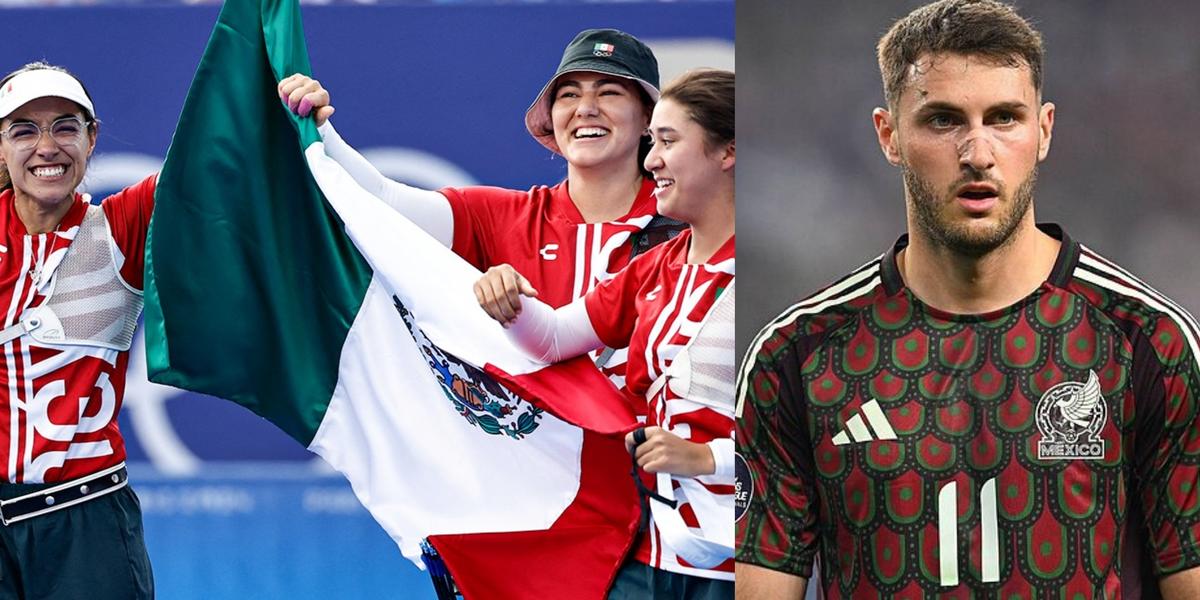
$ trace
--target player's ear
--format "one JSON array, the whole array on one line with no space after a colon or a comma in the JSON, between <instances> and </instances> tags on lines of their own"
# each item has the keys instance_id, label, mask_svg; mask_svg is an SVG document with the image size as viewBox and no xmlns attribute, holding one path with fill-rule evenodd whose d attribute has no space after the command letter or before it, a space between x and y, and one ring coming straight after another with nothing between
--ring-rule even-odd
<instances>
[{"instance_id":1,"label":"player's ear","mask_svg":"<svg viewBox=\"0 0 1200 600\"><path fill-rule=\"evenodd\" d=\"M893 165L899 165L901 161L895 124L893 116L887 109L876 107L872 113L872 117L877 136L881 149L889 163Z\"/></svg>"},{"instance_id":2,"label":"player's ear","mask_svg":"<svg viewBox=\"0 0 1200 600\"><path fill-rule=\"evenodd\" d=\"M721 155L721 167L722 171L728 171L734 168L736 163L736 154L735 141L731 141L727 145Z\"/></svg>"},{"instance_id":3,"label":"player's ear","mask_svg":"<svg viewBox=\"0 0 1200 600\"><path fill-rule=\"evenodd\" d=\"M1055 105L1049 101L1041 105L1039 113L1039 136L1038 159L1040 161L1045 159L1048 154L1050 146L1055 113Z\"/></svg>"}]
</instances>

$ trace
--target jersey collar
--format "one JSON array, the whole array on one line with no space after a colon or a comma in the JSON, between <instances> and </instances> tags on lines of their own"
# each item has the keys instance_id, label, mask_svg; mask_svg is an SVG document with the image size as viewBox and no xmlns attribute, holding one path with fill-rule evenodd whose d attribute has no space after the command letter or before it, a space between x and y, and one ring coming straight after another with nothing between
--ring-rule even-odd
<instances>
[{"instance_id":1,"label":"jersey collar","mask_svg":"<svg viewBox=\"0 0 1200 600\"><path fill-rule=\"evenodd\" d=\"M0 193L0 205L4 205L0 212L0 218L5 219L4 228L9 239L19 239L23 236L30 235L24 224L16 213L13 190L9 188ZM76 193L71 206L60 222L55 231L61 237L68 241L73 238L73 228L77 226L82 222L86 209L87 204L80 193Z\"/></svg>"},{"instance_id":2,"label":"jersey collar","mask_svg":"<svg viewBox=\"0 0 1200 600\"><path fill-rule=\"evenodd\" d=\"M656 200L653 194L656 185L653 180L643 178L641 186L635 199L628 212L623 216L613 220L612 222L626 222L633 218L657 214L657 207ZM570 197L568 179L553 188L556 197L553 203L555 208L563 218L573 225L585 224L585 220Z\"/></svg>"},{"instance_id":3,"label":"jersey collar","mask_svg":"<svg viewBox=\"0 0 1200 600\"><path fill-rule=\"evenodd\" d=\"M1079 257L1079 247L1060 225L1053 223L1038 223L1038 229L1061 242L1061 246L1055 262L1047 281L1051 286L1066 288ZM881 278L885 289L886 295L890 296L898 293L904 289L905 285L899 271L896 260L897 253L909 244L909 234L903 234L881 259Z\"/></svg>"}]
</instances>

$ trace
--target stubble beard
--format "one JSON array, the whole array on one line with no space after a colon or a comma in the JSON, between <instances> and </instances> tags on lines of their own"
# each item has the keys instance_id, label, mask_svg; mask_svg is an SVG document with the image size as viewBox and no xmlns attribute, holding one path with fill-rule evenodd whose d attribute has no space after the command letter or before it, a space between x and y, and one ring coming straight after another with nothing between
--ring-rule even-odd
<instances>
[{"instance_id":1,"label":"stubble beard","mask_svg":"<svg viewBox=\"0 0 1200 600\"><path fill-rule=\"evenodd\" d=\"M914 172L906 164L902 164L902 173L906 190L913 209L916 225L924 236L934 244L957 254L974 258L980 258L1001 248L1011 242L1018 227L1031 207L1037 176L1037 166L1033 168L1029 175L1017 188L1007 207L1000 203L998 208L1003 211L995 225L981 231L964 221L954 222L945 215L948 203L939 198L932 185ZM981 176L975 176L956 182L945 195L949 197L965 183L989 180ZM999 197L1004 198L1004 187L992 181L997 186Z\"/></svg>"}]
</instances>

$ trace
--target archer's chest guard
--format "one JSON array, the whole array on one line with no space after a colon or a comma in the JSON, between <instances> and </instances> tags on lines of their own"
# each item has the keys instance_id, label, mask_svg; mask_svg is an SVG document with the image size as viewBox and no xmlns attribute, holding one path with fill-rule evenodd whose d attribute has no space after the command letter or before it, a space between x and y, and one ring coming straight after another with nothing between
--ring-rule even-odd
<instances>
[{"instance_id":1,"label":"archer's chest guard","mask_svg":"<svg viewBox=\"0 0 1200 600\"><path fill-rule=\"evenodd\" d=\"M42 346L88 346L127 351L131 346L135 329L143 307L142 294L127 285L121 278L103 209L95 205L89 206L78 231L60 263L53 267L42 304L24 311L18 323L0 331L0 345L26 334Z\"/></svg>"}]
</instances>

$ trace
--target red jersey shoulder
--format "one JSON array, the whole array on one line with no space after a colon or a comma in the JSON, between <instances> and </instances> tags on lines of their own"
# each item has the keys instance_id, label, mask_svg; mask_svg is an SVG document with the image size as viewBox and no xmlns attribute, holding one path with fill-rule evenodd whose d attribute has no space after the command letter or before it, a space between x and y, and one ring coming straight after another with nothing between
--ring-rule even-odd
<instances>
[{"instance_id":1,"label":"red jersey shoulder","mask_svg":"<svg viewBox=\"0 0 1200 600\"><path fill-rule=\"evenodd\" d=\"M511 235L526 236L528 227L542 220L552 205L552 198L559 193L566 194L558 189L566 184L553 187L538 186L525 191L489 186L475 186L456 188L444 188L440 191L450 204L453 221L453 235L452 250L478 268L485 269L497 262L495 255L506 238Z\"/></svg>"},{"instance_id":2,"label":"red jersey shoulder","mask_svg":"<svg viewBox=\"0 0 1200 600\"><path fill-rule=\"evenodd\" d=\"M133 288L140 290L143 286L143 272L146 236L154 204L154 196L158 174L154 174L104 199L101 203L117 253L116 258L122 279Z\"/></svg>"}]
</instances>

